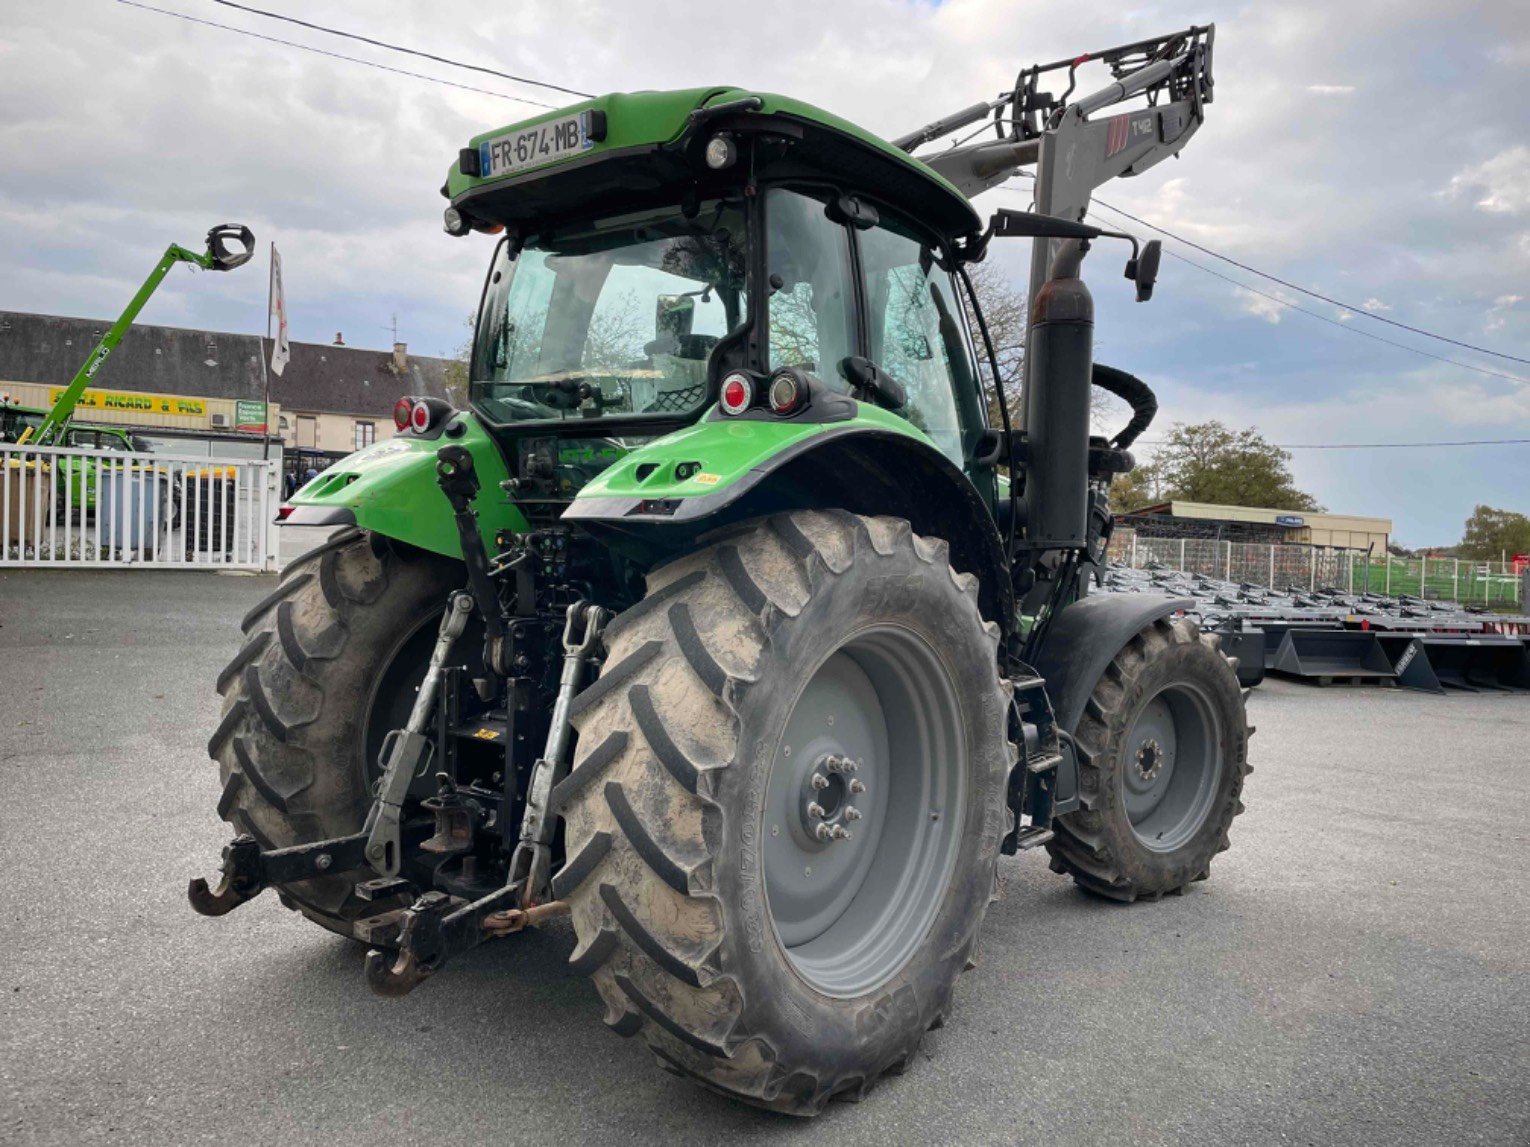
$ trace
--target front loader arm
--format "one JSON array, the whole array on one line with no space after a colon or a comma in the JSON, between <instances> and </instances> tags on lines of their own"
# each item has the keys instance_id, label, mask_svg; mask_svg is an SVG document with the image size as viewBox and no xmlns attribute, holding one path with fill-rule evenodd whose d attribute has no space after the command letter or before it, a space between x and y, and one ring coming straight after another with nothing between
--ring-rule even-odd
<instances>
[{"instance_id":1,"label":"front loader arm","mask_svg":"<svg viewBox=\"0 0 1530 1147\"><path fill-rule=\"evenodd\" d=\"M1012 90L937 121L894 142L909 151L993 116L996 138L974 143L968 137L941 151L918 157L970 197L1000 184L1028 166L1036 165L1036 212L1078 221L1087 207L1091 191L1112 179L1137 174L1180 151L1200 126L1213 92L1211 66L1214 24L1025 69ZM1110 67L1114 81L1092 94L1070 101L1078 67L1093 60ZM1060 98L1038 88L1042 77L1066 70L1069 86ZM1090 118L1140 96L1148 106L1106 117ZM1033 275L1032 291L1040 287Z\"/></svg>"}]
</instances>

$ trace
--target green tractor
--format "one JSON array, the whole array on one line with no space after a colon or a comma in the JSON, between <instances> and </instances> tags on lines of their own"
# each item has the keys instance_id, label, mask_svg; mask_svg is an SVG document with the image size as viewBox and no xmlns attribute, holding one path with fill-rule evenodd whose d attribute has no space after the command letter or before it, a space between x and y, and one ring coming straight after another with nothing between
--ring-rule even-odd
<instances>
[{"instance_id":1,"label":"green tractor","mask_svg":"<svg viewBox=\"0 0 1530 1147\"><path fill-rule=\"evenodd\" d=\"M1100 897L1155 900L1205 877L1241 806L1248 730L1234 666L1166 597L1086 594L1112 529L1106 492L1156 405L1132 375L1091 362L1092 305L1079 266L1102 239L1130 242L1138 298L1150 294L1159 251L1080 222L1092 188L1177 153L1199 126L1211 96L1211 27L1199 27L1023 72L1014 90L890 143L791 98L724 87L606 96L475 138L448 172L446 230L497 237L478 312L468 411L431 399L400 399L397 436L337 463L294 495L287 523L341 527L243 618L244 645L218 680L224 715L209 744L224 786L217 812L237 829L216 884L191 882L195 909L221 915L266 888L319 925L370 944L365 977L380 995L399 996L482 942L567 914L577 938L570 965L593 980L614 1031L643 1039L663 1068L754 1104L803 1116L907 1066L974 958L1000 855L1044 846L1054 869ZM1009 236L1033 239L1032 311L1023 410L1008 410L966 267ZM967 198L1030 165L1036 170L1035 212L1001 211L985 226ZM1135 416L1113 442L1089 435L1091 384L1125 397ZM1070 103L1082 60L1103 60L1114 82ZM975 125L973 134L925 157L917 149ZM1095 115L1139 96L1135 111Z\"/></svg>"}]
</instances>

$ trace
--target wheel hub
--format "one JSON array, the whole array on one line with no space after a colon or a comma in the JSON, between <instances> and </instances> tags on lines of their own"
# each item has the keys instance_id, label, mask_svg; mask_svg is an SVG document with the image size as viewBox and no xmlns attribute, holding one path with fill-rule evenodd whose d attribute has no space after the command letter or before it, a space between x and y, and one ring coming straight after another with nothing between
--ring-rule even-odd
<instances>
[{"instance_id":1,"label":"wheel hub","mask_svg":"<svg viewBox=\"0 0 1530 1147\"><path fill-rule=\"evenodd\" d=\"M1164 758L1163 750L1156 739L1148 738L1139 745L1136 755L1135 762L1138 773L1143 781L1150 783L1157 778L1163 766Z\"/></svg>"},{"instance_id":2,"label":"wheel hub","mask_svg":"<svg viewBox=\"0 0 1530 1147\"><path fill-rule=\"evenodd\" d=\"M808 842L826 847L840 841L854 840L856 822L863 820L862 808L851 802L858 798L864 798L869 789L857 775L864 761L830 751L818 757L802 785L798 804L800 829Z\"/></svg>"}]
</instances>

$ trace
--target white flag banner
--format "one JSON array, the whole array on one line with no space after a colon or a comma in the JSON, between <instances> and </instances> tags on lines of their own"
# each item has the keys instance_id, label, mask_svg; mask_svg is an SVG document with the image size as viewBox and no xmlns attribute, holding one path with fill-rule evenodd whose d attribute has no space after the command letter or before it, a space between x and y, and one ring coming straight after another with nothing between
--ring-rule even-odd
<instances>
[{"instance_id":1,"label":"white flag banner","mask_svg":"<svg viewBox=\"0 0 1530 1147\"><path fill-rule=\"evenodd\" d=\"M277 321L277 330L270 361L270 370L280 376L290 358L290 350L288 338L288 319L283 290L281 263L279 255L273 243L271 250L271 313Z\"/></svg>"}]
</instances>

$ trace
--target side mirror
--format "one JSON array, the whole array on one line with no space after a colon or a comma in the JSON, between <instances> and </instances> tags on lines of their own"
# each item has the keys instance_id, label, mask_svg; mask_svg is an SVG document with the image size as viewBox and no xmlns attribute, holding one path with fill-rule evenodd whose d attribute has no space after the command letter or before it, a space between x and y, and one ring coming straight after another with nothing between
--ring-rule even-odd
<instances>
[{"instance_id":1,"label":"side mirror","mask_svg":"<svg viewBox=\"0 0 1530 1147\"><path fill-rule=\"evenodd\" d=\"M1138 302L1145 302L1151 299L1159 268L1161 256L1161 241L1155 239L1146 243L1140 255L1132 263L1130 276L1136 284L1136 298Z\"/></svg>"},{"instance_id":2,"label":"side mirror","mask_svg":"<svg viewBox=\"0 0 1530 1147\"><path fill-rule=\"evenodd\" d=\"M1035 213L1008 209L999 209L990 219L990 229L994 237L1007 237L1061 239L1096 239L1104 233L1099 228L1073 221Z\"/></svg>"},{"instance_id":3,"label":"side mirror","mask_svg":"<svg viewBox=\"0 0 1530 1147\"><path fill-rule=\"evenodd\" d=\"M666 335L672 336L676 341L693 333L695 313L695 298L688 295L660 295L656 301L655 332L656 338L663 340Z\"/></svg>"}]
</instances>

